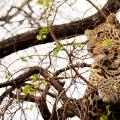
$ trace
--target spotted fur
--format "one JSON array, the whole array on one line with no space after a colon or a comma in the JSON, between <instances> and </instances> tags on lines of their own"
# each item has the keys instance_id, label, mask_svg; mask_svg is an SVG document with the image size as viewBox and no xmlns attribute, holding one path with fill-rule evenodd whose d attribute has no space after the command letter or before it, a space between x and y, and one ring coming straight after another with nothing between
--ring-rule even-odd
<instances>
[{"instance_id":1,"label":"spotted fur","mask_svg":"<svg viewBox=\"0 0 120 120\"><path fill-rule=\"evenodd\" d=\"M94 88L93 88L90 86L88 86L84 96L86 99L83 100L82 107L81 106L83 114L81 117L81 120L89 120L90 115L93 116L92 119L95 115L95 120L99 119L100 116L103 110L103 108L106 109L104 105L105 102L105 104L112 103L114 104L120 101L120 28L118 20L116 19L116 15L112 13L107 17L107 18L105 23L103 23L92 30L87 30L86 29L85 34L88 40L88 44L87 46L89 55L93 58L94 62L93 62L89 79L90 85L91 83ZM106 40L109 43L105 43Z\"/></svg>"}]
</instances>

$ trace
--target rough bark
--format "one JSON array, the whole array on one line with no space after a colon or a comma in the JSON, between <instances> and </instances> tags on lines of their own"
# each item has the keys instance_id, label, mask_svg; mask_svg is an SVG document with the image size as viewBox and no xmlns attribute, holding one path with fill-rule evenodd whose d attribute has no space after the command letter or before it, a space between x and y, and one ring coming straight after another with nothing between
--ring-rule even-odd
<instances>
[{"instance_id":1,"label":"rough bark","mask_svg":"<svg viewBox=\"0 0 120 120\"><path fill-rule=\"evenodd\" d=\"M10 54L24 49L35 45L48 43L53 42L53 39L49 32L46 39L42 41L38 41L36 38L36 34L37 35L40 28L24 33L20 34L15 36L2 41L1 43L0 41L0 52L1 50L0 58L2 58ZM58 25L53 25L52 27L52 31L55 36L60 40L65 38L69 38L83 34L84 34L84 30L93 28L98 25L105 21L105 19L99 10L96 14L84 19L77 21L66 24ZM115 13L119 10L120 6L120 0L108 0L108 1L105 5L101 11L106 14L107 17L111 12Z\"/></svg>"}]
</instances>

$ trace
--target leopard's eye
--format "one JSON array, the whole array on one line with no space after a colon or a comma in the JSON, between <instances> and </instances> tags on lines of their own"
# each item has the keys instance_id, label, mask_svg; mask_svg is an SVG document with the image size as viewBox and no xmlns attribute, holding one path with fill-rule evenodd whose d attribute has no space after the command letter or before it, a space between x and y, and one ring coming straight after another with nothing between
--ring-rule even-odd
<instances>
[{"instance_id":1,"label":"leopard's eye","mask_svg":"<svg viewBox=\"0 0 120 120\"><path fill-rule=\"evenodd\" d=\"M91 47L88 49L88 52L93 53L93 48L94 50L95 46Z\"/></svg>"},{"instance_id":2,"label":"leopard's eye","mask_svg":"<svg viewBox=\"0 0 120 120\"><path fill-rule=\"evenodd\" d=\"M97 37L103 38L104 36L104 32L102 31L100 32L98 32Z\"/></svg>"}]
</instances>

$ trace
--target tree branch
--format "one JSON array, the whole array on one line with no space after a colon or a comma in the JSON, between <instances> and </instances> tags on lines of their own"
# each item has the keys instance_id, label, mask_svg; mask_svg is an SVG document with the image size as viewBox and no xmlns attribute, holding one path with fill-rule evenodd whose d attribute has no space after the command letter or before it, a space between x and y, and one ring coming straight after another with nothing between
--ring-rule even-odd
<instances>
[{"instance_id":1,"label":"tree branch","mask_svg":"<svg viewBox=\"0 0 120 120\"><path fill-rule=\"evenodd\" d=\"M40 28L38 29L37 29L21 34L15 36L2 41L1 43L0 41L0 51L2 51L0 55L0 58L2 58L10 54L24 49L35 45L49 43L54 41L49 32L46 39L43 41L39 41L36 39L36 35L37 35ZM78 21L72 22L67 24L57 25L52 26L52 33L59 39L69 38L82 34L84 34L84 30L89 29L91 29L104 22L105 20L105 19L102 15L100 11L99 10L96 14L84 19ZM102 13L106 14L107 17L111 12L115 13L119 10L120 6L120 0L108 0L108 1L103 8L102 10L101 8Z\"/></svg>"},{"instance_id":2,"label":"tree branch","mask_svg":"<svg viewBox=\"0 0 120 120\"><path fill-rule=\"evenodd\" d=\"M36 67L30 67L30 69L26 72L16 78L12 80L1 83L0 84L0 88L9 86L18 87L21 85L19 84L23 84L27 79L28 78L32 75L36 73L39 73L40 69L41 68L34 66Z\"/></svg>"}]
</instances>

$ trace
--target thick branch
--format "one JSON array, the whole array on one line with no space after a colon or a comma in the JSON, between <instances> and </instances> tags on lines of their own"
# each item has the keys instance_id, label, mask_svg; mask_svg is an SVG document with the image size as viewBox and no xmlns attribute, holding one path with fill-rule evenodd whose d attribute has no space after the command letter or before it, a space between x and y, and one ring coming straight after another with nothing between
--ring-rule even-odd
<instances>
[{"instance_id":1,"label":"thick branch","mask_svg":"<svg viewBox=\"0 0 120 120\"><path fill-rule=\"evenodd\" d=\"M5 81L7 82L0 83L0 88L9 86L18 87L24 83L27 79L28 78L32 75L36 73L39 73L40 69L39 67L31 67L31 69L29 69L29 70L18 77L10 81Z\"/></svg>"},{"instance_id":2,"label":"thick branch","mask_svg":"<svg viewBox=\"0 0 120 120\"><path fill-rule=\"evenodd\" d=\"M21 34L18 35L14 37L9 38L0 42L0 52L1 50L0 58L2 58L8 55L17 51L22 50L29 47L36 45L41 44L52 42L54 41L49 33L47 37L44 41L40 41L36 40L36 35L37 35L39 30L37 29L35 30ZM52 26L52 30L55 35L58 39L62 39L67 37L68 38L82 34L84 34L84 30L89 28L93 28L101 23L105 21L104 17L102 16L100 12L99 12L94 15L84 19L78 21L72 22L68 24L56 25ZM108 1L101 11L107 15L112 12L115 13L119 10L120 6L120 0L108 0Z\"/></svg>"},{"instance_id":3,"label":"thick branch","mask_svg":"<svg viewBox=\"0 0 120 120\"><path fill-rule=\"evenodd\" d=\"M40 101L41 97L37 96L23 95L16 95L12 93L10 94L10 98L18 99L22 101L32 102L37 103Z\"/></svg>"},{"instance_id":4,"label":"thick branch","mask_svg":"<svg viewBox=\"0 0 120 120\"><path fill-rule=\"evenodd\" d=\"M16 88L12 87L8 89L3 93L2 94L0 97L0 105L4 99L7 95L12 93L12 91Z\"/></svg>"}]
</instances>

